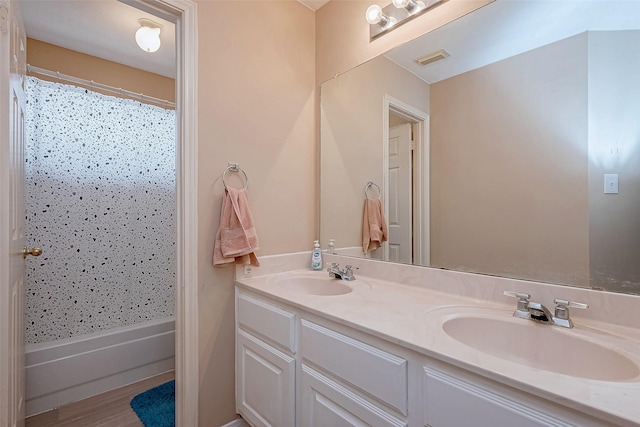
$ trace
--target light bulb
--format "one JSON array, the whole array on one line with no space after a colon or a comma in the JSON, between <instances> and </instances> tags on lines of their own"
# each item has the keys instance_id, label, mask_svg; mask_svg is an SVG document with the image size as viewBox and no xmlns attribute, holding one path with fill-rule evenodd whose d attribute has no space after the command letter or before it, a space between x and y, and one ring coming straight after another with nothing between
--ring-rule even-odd
<instances>
[{"instance_id":1,"label":"light bulb","mask_svg":"<svg viewBox=\"0 0 640 427\"><path fill-rule=\"evenodd\" d=\"M160 37L161 28L154 28L146 26L142 26L136 31L135 38L137 43L139 47L143 50L147 52L155 52L159 49L161 44Z\"/></svg>"},{"instance_id":2,"label":"light bulb","mask_svg":"<svg viewBox=\"0 0 640 427\"><path fill-rule=\"evenodd\" d=\"M396 19L388 16L384 14L381 7L377 5L371 5L367 10L365 15L368 23L372 25L376 24L385 29L392 26L396 23Z\"/></svg>"},{"instance_id":3,"label":"light bulb","mask_svg":"<svg viewBox=\"0 0 640 427\"><path fill-rule=\"evenodd\" d=\"M397 8L403 8L411 15L426 7L424 2L420 0L417 1L413 0L392 0L393 5Z\"/></svg>"},{"instance_id":4,"label":"light bulb","mask_svg":"<svg viewBox=\"0 0 640 427\"><path fill-rule=\"evenodd\" d=\"M373 5L369 6L366 11L366 19L368 23L372 25L377 24L381 22L383 16L382 9L379 5Z\"/></svg>"},{"instance_id":5,"label":"light bulb","mask_svg":"<svg viewBox=\"0 0 640 427\"><path fill-rule=\"evenodd\" d=\"M410 0L392 0L393 5L397 8L404 8L408 5Z\"/></svg>"}]
</instances>

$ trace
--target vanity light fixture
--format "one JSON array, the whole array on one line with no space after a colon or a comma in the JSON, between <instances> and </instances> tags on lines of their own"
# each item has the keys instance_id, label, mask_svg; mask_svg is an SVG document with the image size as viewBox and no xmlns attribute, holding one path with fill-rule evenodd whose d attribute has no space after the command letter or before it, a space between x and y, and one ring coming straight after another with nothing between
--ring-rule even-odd
<instances>
[{"instance_id":1,"label":"vanity light fixture","mask_svg":"<svg viewBox=\"0 0 640 427\"><path fill-rule=\"evenodd\" d=\"M436 6L443 3L448 0L392 0L392 3L382 8L377 5L373 5L368 8L365 15L367 21L370 25L370 40L373 40L416 17Z\"/></svg>"},{"instance_id":2,"label":"vanity light fixture","mask_svg":"<svg viewBox=\"0 0 640 427\"><path fill-rule=\"evenodd\" d=\"M151 20L143 18L138 20L140 27L135 34L135 40L139 47L146 52L155 52L161 47L160 34L162 26Z\"/></svg>"}]
</instances>

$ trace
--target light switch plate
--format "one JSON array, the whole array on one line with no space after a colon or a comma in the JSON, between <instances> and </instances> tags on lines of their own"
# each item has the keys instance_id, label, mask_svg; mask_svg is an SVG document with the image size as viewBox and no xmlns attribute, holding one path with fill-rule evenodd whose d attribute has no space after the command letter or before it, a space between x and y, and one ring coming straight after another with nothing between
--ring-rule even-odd
<instances>
[{"instance_id":1,"label":"light switch plate","mask_svg":"<svg viewBox=\"0 0 640 427\"><path fill-rule=\"evenodd\" d=\"M604 193L607 194L618 194L618 174L604 174Z\"/></svg>"}]
</instances>

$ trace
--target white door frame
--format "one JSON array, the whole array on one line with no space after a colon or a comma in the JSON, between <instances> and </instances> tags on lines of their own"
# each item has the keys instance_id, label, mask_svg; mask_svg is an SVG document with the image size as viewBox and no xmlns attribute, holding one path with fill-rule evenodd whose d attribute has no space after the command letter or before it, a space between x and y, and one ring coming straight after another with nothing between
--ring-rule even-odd
<instances>
[{"instance_id":1,"label":"white door frame","mask_svg":"<svg viewBox=\"0 0 640 427\"><path fill-rule=\"evenodd\" d=\"M382 137L383 149L383 184L385 217L389 218L389 207L387 194L389 186L388 166L389 153L388 149L389 129L389 113L391 112L411 122L415 125L417 141L413 155L414 160L413 179L413 198L414 202L413 213L414 218L420 218L420 221L413 221L413 235L421 237L414 240L414 263L428 266L430 261L430 221L429 198L429 114L418 109L385 93L383 101L383 133ZM388 243L384 243L384 259L388 259Z\"/></svg>"},{"instance_id":2,"label":"white door frame","mask_svg":"<svg viewBox=\"0 0 640 427\"><path fill-rule=\"evenodd\" d=\"M198 305L197 298L198 276L198 223L197 206L198 176L197 75L197 17L196 4L189 0L157 0L160 4L170 8L173 13L178 19L176 23L177 68L176 89L176 108L178 124L176 170L177 210L177 237L176 302L176 353L175 357L176 385L176 426L198 426L199 379L198 364Z\"/></svg>"},{"instance_id":3,"label":"white door frame","mask_svg":"<svg viewBox=\"0 0 640 427\"><path fill-rule=\"evenodd\" d=\"M138 9L146 11L176 24L176 64L177 68L176 83L177 150L176 163L177 228L176 243L176 320L175 325L176 425L185 427L198 426L198 396L199 388L198 355L198 308L197 297L198 275L198 226L197 203L198 184L197 69L197 4L190 0L119 0Z\"/></svg>"},{"instance_id":4,"label":"white door frame","mask_svg":"<svg viewBox=\"0 0 640 427\"><path fill-rule=\"evenodd\" d=\"M198 393L200 386L198 367L198 168L198 36L197 4L190 0L118 0L129 5L176 24L176 115L178 124L176 158L176 198L177 202L176 221L176 335L175 354L176 386L176 426L181 427L198 426Z\"/></svg>"}]
</instances>

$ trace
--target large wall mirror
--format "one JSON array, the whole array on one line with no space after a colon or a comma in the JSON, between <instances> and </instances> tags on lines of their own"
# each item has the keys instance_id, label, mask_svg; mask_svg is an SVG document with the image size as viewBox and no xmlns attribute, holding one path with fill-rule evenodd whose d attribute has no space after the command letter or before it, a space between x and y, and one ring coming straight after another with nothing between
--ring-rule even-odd
<instances>
[{"instance_id":1,"label":"large wall mirror","mask_svg":"<svg viewBox=\"0 0 640 427\"><path fill-rule=\"evenodd\" d=\"M323 246L332 238L338 253L381 260L621 292L640 294L640 1L499 0L321 84L321 239ZM363 253L363 205L366 198L380 197L388 226L388 240L377 250Z\"/></svg>"}]
</instances>

